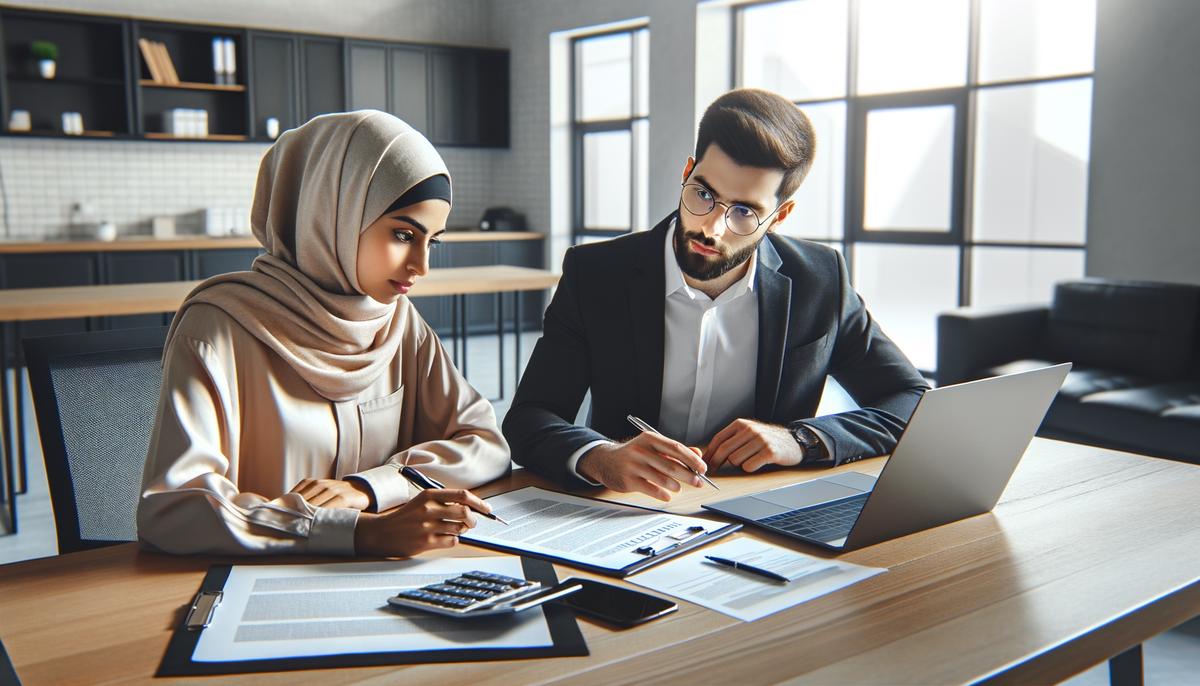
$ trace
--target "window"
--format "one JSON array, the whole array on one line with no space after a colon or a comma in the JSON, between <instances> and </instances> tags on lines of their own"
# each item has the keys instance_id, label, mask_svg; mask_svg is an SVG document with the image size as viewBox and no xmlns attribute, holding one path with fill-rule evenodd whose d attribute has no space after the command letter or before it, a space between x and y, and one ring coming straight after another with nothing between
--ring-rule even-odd
<instances>
[{"instance_id":1,"label":"window","mask_svg":"<svg viewBox=\"0 0 1200 686\"><path fill-rule=\"evenodd\" d=\"M921 370L932 372L935 362L937 313L961 305L997 305L1049 301L1054 282L1083 275L1096 0L789 0L743 5L736 10L736 84L765 88L789 98L811 118L819 140L813 169L796 195L797 208L783 229L791 236L828 243L845 254L855 284L879 321Z\"/></svg>"},{"instance_id":2,"label":"window","mask_svg":"<svg viewBox=\"0 0 1200 686\"><path fill-rule=\"evenodd\" d=\"M648 228L648 29L641 28L575 38L572 45L572 59L573 219L572 243L579 243L586 237L609 237Z\"/></svg>"}]
</instances>

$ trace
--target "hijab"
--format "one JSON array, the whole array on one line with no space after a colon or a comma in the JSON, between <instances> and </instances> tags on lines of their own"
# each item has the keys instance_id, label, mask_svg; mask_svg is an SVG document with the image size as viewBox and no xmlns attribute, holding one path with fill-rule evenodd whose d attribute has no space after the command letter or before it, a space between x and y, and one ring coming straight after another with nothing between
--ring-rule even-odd
<instances>
[{"instance_id":1,"label":"hijab","mask_svg":"<svg viewBox=\"0 0 1200 686\"><path fill-rule=\"evenodd\" d=\"M201 302L221 309L284 360L319 394L334 403L351 400L374 382L393 360L401 343L404 326L395 303L383 304L364 294L357 281L357 251L360 234L412 188L435 175L450 176L445 163L425 137L400 119L376 110L321 115L285 133L266 151L260 166L251 214L252 231L267 252L254 260L250 271L218 275L203 282L183 301L167 336L168 347L187 308Z\"/></svg>"}]
</instances>

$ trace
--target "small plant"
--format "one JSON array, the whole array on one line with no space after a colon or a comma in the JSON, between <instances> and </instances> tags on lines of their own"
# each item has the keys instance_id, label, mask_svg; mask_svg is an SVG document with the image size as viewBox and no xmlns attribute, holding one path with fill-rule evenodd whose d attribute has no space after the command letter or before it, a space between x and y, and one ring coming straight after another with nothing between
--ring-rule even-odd
<instances>
[{"instance_id":1,"label":"small plant","mask_svg":"<svg viewBox=\"0 0 1200 686\"><path fill-rule=\"evenodd\" d=\"M38 60L57 60L58 54L58 48L56 44L49 41L39 40L31 42L30 50L34 58Z\"/></svg>"}]
</instances>

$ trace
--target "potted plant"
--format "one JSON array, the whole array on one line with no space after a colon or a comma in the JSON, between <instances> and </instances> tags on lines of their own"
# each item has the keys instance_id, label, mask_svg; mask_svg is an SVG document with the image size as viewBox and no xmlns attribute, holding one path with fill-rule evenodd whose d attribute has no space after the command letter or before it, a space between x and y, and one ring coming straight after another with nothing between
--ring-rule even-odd
<instances>
[{"instance_id":1,"label":"potted plant","mask_svg":"<svg viewBox=\"0 0 1200 686\"><path fill-rule=\"evenodd\" d=\"M32 56L37 62L40 75L46 79L54 79L56 72L56 62L58 55L58 49L56 44L52 42L43 40L40 40L31 42L30 49Z\"/></svg>"}]
</instances>

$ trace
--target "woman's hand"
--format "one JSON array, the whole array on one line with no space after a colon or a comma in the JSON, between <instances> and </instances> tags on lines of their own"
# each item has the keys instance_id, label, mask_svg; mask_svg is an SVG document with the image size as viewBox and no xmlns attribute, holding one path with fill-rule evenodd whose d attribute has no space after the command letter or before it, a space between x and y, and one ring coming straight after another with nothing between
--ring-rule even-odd
<instances>
[{"instance_id":1,"label":"woman's hand","mask_svg":"<svg viewBox=\"0 0 1200 686\"><path fill-rule=\"evenodd\" d=\"M423 491L404 505L379 515L360 514L355 529L355 551L360 555L409 557L431 549L448 548L457 544L459 535L477 525L471 509L489 513L492 507L465 489L430 489Z\"/></svg>"},{"instance_id":2,"label":"woman's hand","mask_svg":"<svg viewBox=\"0 0 1200 686\"><path fill-rule=\"evenodd\" d=\"M304 479L297 484L290 492L300 494L306 501L315 506L322 507L350 508L362 511L368 509L372 503L373 494L369 487L364 483L354 480Z\"/></svg>"}]
</instances>

